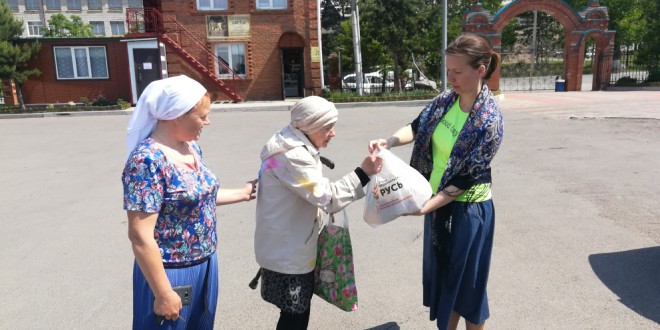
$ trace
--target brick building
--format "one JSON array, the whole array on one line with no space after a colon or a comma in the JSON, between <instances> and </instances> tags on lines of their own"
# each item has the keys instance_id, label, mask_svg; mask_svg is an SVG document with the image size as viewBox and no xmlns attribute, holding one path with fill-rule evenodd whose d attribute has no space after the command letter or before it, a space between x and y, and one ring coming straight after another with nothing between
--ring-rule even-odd
<instances>
[{"instance_id":1,"label":"brick building","mask_svg":"<svg viewBox=\"0 0 660 330\"><path fill-rule=\"evenodd\" d=\"M48 103L77 101L83 96L93 100L98 94L104 94L111 102L118 97L136 103L141 92L148 83L156 79L183 74L196 78L212 93L214 100L274 100L320 94L322 82L317 0L217 0L161 1L145 0L142 8L126 8L126 35L122 38L99 38L39 39L43 47L33 63L42 71L42 75L28 80L23 87L25 103Z\"/></svg>"}]
</instances>

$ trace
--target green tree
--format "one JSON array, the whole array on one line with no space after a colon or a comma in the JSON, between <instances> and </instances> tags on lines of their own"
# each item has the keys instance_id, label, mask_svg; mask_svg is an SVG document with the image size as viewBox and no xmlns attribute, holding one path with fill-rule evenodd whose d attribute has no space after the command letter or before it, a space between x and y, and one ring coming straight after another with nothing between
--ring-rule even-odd
<instances>
[{"instance_id":1,"label":"green tree","mask_svg":"<svg viewBox=\"0 0 660 330\"><path fill-rule=\"evenodd\" d=\"M638 62L643 63L649 72L648 81L656 82L660 82L660 34L657 33L660 31L660 20L657 18L660 17L660 4L656 1L654 4L652 1L646 9L644 19L648 24L648 28L643 37L639 52Z\"/></svg>"},{"instance_id":2,"label":"green tree","mask_svg":"<svg viewBox=\"0 0 660 330\"><path fill-rule=\"evenodd\" d=\"M93 30L91 25L83 22L81 17L76 15L71 15L71 21L64 14L59 13L52 16L48 21L48 27L43 37L93 37Z\"/></svg>"},{"instance_id":3,"label":"green tree","mask_svg":"<svg viewBox=\"0 0 660 330\"><path fill-rule=\"evenodd\" d=\"M39 75L40 71L35 68L29 69L27 66L30 60L39 50L40 44L36 42L20 42L19 38L23 32L23 22L14 18L12 10L5 1L0 1L0 78L5 79L12 79L16 85L20 108L25 110L25 106L22 94L22 87L24 83L29 77Z\"/></svg>"},{"instance_id":4,"label":"green tree","mask_svg":"<svg viewBox=\"0 0 660 330\"><path fill-rule=\"evenodd\" d=\"M401 67L405 68L410 59L410 54L418 53L421 49L420 39L427 35L430 27L430 22L424 12L427 3L422 0L370 0L361 2L361 32L386 48L393 63L394 69L395 90L401 90L401 81L399 74ZM377 63L383 68L387 63ZM388 73L384 69L382 73Z\"/></svg>"}]
</instances>

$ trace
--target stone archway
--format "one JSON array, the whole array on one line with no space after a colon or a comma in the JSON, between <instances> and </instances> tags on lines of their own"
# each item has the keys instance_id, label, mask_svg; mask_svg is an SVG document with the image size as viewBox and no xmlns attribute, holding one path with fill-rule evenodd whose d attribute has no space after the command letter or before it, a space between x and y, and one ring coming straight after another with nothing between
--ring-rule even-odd
<instances>
[{"instance_id":1,"label":"stone archway","mask_svg":"<svg viewBox=\"0 0 660 330\"><path fill-rule=\"evenodd\" d=\"M495 51L501 52L502 31L511 19L524 12L537 10L545 12L562 24L565 35L564 55L566 88L567 91L577 91L581 90L585 40L592 36L596 42L596 60L592 90L600 90L608 85L611 72L615 31L607 30L609 22L607 7L601 6L599 0L589 0L586 7L582 7L576 11L564 2L560 0L514 0L494 14L483 9L482 5L477 0L473 0L471 8L463 17L463 31L477 34L482 36L488 40ZM493 74L488 84L491 90L498 91L500 86L500 67Z\"/></svg>"}]
</instances>

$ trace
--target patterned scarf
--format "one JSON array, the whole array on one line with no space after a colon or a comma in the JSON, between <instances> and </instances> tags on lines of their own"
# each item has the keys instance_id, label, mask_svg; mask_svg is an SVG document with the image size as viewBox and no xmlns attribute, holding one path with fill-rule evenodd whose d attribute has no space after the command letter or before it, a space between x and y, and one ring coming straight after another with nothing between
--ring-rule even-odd
<instances>
[{"instance_id":1,"label":"patterned scarf","mask_svg":"<svg viewBox=\"0 0 660 330\"><path fill-rule=\"evenodd\" d=\"M490 163L495 155L501 143L503 135L502 117L500 109L487 85L484 83L452 150L443 176L438 189L439 192L452 180L459 176L467 178L475 183L490 183ZM428 179L433 169L432 146L431 140L433 132L441 119L446 114L457 99L457 95L453 89L448 89L432 100L422 111L419 116L419 124L416 134L410 164Z\"/></svg>"}]
</instances>

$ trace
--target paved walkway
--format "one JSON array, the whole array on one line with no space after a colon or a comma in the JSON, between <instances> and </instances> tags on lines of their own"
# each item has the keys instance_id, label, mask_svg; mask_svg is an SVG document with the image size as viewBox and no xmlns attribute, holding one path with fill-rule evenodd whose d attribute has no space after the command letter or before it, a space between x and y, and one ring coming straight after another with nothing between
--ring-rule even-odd
<instances>
[{"instance_id":1,"label":"paved walkway","mask_svg":"<svg viewBox=\"0 0 660 330\"><path fill-rule=\"evenodd\" d=\"M659 329L660 311L658 272L660 268L660 228L657 189L660 183L657 152L660 148L660 92L618 92L506 94L501 102L505 119L505 140L493 164L494 192L497 214L494 253L489 285L491 316L486 325L491 329ZM0 329L128 329L131 323L131 276L133 261L122 204L120 176L123 167L125 130L129 116L72 116L0 120L0 183L0 266ZM348 206L361 309L349 314L314 298L310 329L435 329L421 303L421 251L422 223L419 217L403 217L374 230L362 221L363 201ZM246 286L257 269L253 256L254 202L218 207L220 297L216 321L216 329L274 329L278 311ZM286 108L287 102L248 103L218 106L200 140L206 163L229 189L257 176L260 148L271 134L289 121ZM425 102L394 102L377 104L341 104L336 137L323 153L338 165L325 175L336 179L355 168L366 154L367 140L386 136L414 118ZM403 159L410 158L410 146L393 149Z\"/></svg>"}]
</instances>

